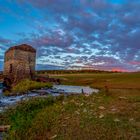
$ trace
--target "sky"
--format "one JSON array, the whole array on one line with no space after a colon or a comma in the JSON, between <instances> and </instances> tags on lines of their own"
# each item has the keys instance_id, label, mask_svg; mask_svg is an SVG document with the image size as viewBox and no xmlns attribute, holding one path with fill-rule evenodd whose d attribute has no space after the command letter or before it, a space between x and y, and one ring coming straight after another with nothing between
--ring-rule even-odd
<instances>
[{"instance_id":1,"label":"sky","mask_svg":"<svg viewBox=\"0 0 140 140\"><path fill-rule=\"evenodd\" d=\"M22 44L28 44L33 46L37 51L37 62L36 68L37 70L52 69L94 69L116 71L140 71L140 0L0 0L0 70L3 70L3 66L4 54L7 49L12 46Z\"/></svg>"}]
</instances>

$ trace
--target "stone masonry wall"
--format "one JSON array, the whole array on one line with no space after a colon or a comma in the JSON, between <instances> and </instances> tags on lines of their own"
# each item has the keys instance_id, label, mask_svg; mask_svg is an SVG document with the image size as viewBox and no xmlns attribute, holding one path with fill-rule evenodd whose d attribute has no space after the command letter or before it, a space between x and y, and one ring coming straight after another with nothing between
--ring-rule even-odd
<instances>
[{"instance_id":1,"label":"stone masonry wall","mask_svg":"<svg viewBox=\"0 0 140 140\"><path fill-rule=\"evenodd\" d=\"M11 78L13 80L11 81L15 83L17 82L21 80L21 79L28 78L32 78L32 77L35 73L35 63L36 53L32 52L25 51L21 50L12 50L7 53L6 52L5 58L4 75L6 75L6 76Z\"/></svg>"},{"instance_id":2,"label":"stone masonry wall","mask_svg":"<svg viewBox=\"0 0 140 140\"><path fill-rule=\"evenodd\" d=\"M16 50L12 50L7 53L6 54L4 60L4 75L8 75L9 73L10 68L10 64L13 64L14 62L14 51Z\"/></svg>"}]
</instances>

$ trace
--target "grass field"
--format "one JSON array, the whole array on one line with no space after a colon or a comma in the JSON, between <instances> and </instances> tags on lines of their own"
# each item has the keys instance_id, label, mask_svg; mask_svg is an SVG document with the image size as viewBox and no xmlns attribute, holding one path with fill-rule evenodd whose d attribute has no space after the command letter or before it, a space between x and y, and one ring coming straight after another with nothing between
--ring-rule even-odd
<instances>
[{"instance_id":1,"label":"grass field","mask_svg":"<svg viewBox=\"0 0 140 140\"><path fill-rule=\"evenodd\" d=\"M139 140L140 134L140 73L110 73L106 74L74 74L52 75L49 76L54 77L61 78L63 84L82 85L87 85L93 87L100 88L100 94L93 94L89 96L83 95L72 95L67 97L61 96L56 98L50 97L47 99L37 98L39 99L34 99L21 103L14 108L9 110L0 116L1 119L0 124L10 124L11 128L5 136L5 139L11 139L22 140L23 138L26 140L45 140L49 139L60 140Z\"/></svg>"},{"instance_id":2,"label":"grass field","mask_svg":"<svg viewBox=\"0 0 140 140\"><path fill-rule=\"evenodd\" d=\"M128 89L140 89L140 73L98 73L100 74L97 73L93 74L70 74L54 75L50 75L50 77L58 78L62 79L62 83L64 84L81 85L86 85L97 88L105 88L103 87L108 86L108 88L116 88L121 89L119 88Z\"/></svg>"}]
</instances>

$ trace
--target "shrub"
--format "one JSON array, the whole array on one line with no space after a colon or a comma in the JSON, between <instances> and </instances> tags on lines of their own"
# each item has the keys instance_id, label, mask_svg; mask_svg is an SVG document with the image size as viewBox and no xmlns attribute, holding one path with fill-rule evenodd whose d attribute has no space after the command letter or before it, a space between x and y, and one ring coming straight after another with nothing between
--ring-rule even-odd
<instances>
[{"instance_id":1,"label":"shrub","mask_svg":"<svg viewBox=\"0 0 140 140\"><path fill-rule=\"evenodd\" d=\"M12 92L15 93L22 94L29 91L30 90L36 89L40 89L46 87L51 88L52 86L52 84L50 83L46 83L40 82L32 81L28 79L26 79L22 81L12 88Z\"/></svg>"}]
</instances>

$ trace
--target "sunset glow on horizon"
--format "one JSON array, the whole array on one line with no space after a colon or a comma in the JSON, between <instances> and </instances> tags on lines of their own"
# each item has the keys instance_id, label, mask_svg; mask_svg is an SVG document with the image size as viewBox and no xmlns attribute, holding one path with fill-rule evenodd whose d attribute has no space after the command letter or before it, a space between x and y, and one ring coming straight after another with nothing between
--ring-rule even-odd
<instances>
[{"instance_id":1,"label":"sunset glow on horizon","mask_svg":"<svg viewBox=\"0 0 140 140\"><path fill-rule=\"evenodd\" d=\"M0 70L3 70L4 56L5 51L10 47L21 44L28 44L36 48L37 52L37 63L36 68L37 70L58 69L85 69L85 68L123 72L140 71L140 15L140 0L70 0L19 0L0 0Z\"/></svg>"}]
</instances>

